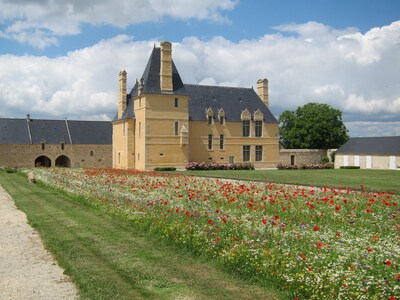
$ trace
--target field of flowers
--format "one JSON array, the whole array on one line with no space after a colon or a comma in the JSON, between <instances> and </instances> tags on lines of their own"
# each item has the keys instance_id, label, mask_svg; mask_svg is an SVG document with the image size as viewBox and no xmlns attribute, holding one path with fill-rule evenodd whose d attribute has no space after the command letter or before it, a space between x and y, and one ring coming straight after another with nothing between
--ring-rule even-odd
<instances>
[{"instance_id":1,"label":"field of flowers","mask_svg":"<svg viewBox=\"0 0 400 300\"><path fill-rule=\"evenodd\" d=\"M258 280L261 284L272 285L287 292L294 299L400 299L400 275L399 264L400 248L399 197L388 193L366 193L361 185L361 191L346 189L310 188L264 183L246 182L201 178L171 174L105 169L37 169L33 170L37 179L47 184L87 198L103 210L111 210L132 220L134 224L144 230L149 231L197 254L211 259L244 277Z\"/></svg>"}]
</instances>

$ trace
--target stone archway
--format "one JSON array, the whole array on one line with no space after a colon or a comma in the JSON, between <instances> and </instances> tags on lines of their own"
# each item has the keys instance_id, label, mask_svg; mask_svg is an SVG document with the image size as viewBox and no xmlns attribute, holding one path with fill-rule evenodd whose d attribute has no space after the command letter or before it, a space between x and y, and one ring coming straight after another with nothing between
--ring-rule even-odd
<instances>
[{"instance_id":1,"label":"stone archway","mask_svg":"<svg viewBox=\"0 0 400 300\"><path fill-rule=\"evenodd\" d=\"M51 159L49 157L42 155L44 156L39 156L39 157L35 159L35 167L51 167Z\"/></svg>"},{"instance_id":2,"label":"stone archway","mask_svg":"<svg viewBox=\"0 0 400 300\"><path fill-rule=\"evenodd\" d=\"M64 155L62 155L58 157L55 161L55 166L60 167L65 167L70 168L71 166L71 160L66 156Z\"/></svg>"}]
</instances>

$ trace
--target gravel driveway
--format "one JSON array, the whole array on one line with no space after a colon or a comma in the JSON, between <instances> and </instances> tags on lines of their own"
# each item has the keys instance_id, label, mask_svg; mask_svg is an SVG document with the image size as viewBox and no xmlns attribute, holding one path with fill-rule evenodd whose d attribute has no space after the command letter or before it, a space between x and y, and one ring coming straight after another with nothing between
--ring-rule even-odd
<instances>
[{"instance_id":1,"label":"gravel driveway","mask_svg":"<svg viewBox=\"0 0 400 300\"><path fill-rule=\"evenodd\" d=\"M0 299L4 300L13 299L76 299L78 298L77 289L72 283L69 277L63 274L63 270L58 266L55 260L47 250L45 250L37 232L27 224L27 219L25 214L16 208L14 202L7 192L0 186Z\"/></svg>"}]
</instances>

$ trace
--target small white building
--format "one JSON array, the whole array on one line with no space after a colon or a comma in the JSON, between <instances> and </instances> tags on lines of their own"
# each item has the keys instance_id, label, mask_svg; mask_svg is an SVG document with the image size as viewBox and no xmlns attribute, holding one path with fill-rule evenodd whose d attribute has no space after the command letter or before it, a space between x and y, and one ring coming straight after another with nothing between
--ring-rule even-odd
<instances>
[{"instance_id":1,"label":"small white building","mask_svg":"<svg viewBox=\"0 0 400 300\"><path fill-rule=\"evenodd\" d=\"M335 168L339 168L343 166L357 166L361 169L382 169L393 170L400 169L400 136L392 136L390 137L367 137L351 138L350 140L337 150L335 158Z\"/></svg>"}]
</instances>

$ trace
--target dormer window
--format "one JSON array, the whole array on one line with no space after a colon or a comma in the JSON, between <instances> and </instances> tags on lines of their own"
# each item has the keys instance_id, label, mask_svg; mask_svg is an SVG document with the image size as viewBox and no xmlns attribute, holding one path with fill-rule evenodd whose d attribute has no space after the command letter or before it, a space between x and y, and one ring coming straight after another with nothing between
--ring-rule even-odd
<instances>
[{"instance_id":1,"label":"dormer window","mask_svg":"<svg viewBox=\"0 0 400 300\"><path fill-rule=\"evenodd\" d=\"M225 123L225 114L223 109L221 108L218 113L219 121L220 125L224 125Z\"/></svg>"},{"instance_id":2,"label":"dormer window","mask_svg":"<svg viewBox=\"0 0 400 300\"><path fill-rule=\"evenodd\" d=\"M255 136L258 137L262 137L263 135L263 119L264 117L262 112L258 109L254 114L255 126Z\"/></svg>"},{"instance_id":3,"label":"dormer window","mask_svg":"<svg viewBox=\"0 0 400 300\"><path fill-rule=\"evenodd\" d=\"M247 108L243 111L242 112L241 116L242 124L242 133L243 137L249 137L250 135L250 125L251 115Z\"/></svg>"},{"instance_id":4,"label":"dormer window","mask_svg":"<svg viewBox=\"0 0 400 300\"><path fill-rule=\"evenodd\" d=\"M209 125L212 125L213 123L213 116L214 116L213 112L211 108L209 108L206 110L206 114L207 120Z\"/></svg>"}]
</instances>

